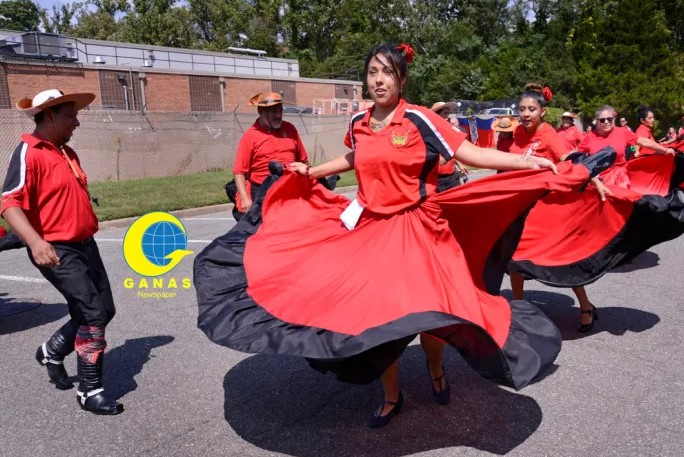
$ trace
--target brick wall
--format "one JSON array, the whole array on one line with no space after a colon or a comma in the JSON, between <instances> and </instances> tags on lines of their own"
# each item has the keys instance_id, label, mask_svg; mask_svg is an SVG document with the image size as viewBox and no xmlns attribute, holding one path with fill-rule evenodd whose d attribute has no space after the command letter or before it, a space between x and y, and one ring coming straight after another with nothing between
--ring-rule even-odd
<instances>
[{"instance_id":1,"label":"brick wall","mask_svg":"<svg viewBox=\"0 0 684 457\"><path fill-rule=\"evenodd\" d=\"M129 89L129 109L140 109L141 98L139 73L106 68L94 69L65 65L26 64L5 62L3 66L7 81L7 94L2 93L2 76L0 72L0 103L7 107L7 97L12 107L17 100L24 97L32 97L39 92L51 88L57 88L67 93L80 92L91 92L96 94L93 109L125 109L122 85L118 78L122 74ZM148 111L192 112L191 94L189 76L184 74L158 73L144 71L145 99ZM272 81L267 79L249 79L225 77L225 89L224 102L226 112L252 113L256 113L256 108L247 105L249 98L258 93L272 90ZM335 99L335 84L297 81L293 81L295 88L295 98L299 106L313 106L313 99ZM212 100L203 100L207 103L196 104L195 108L203 110L220 110L220 102L208 103ZM219 80L218 76L193 76L193 78L210 81L213 88L218 89L213 83ZM102 78L113 75L112 84L102 84ZM360 95L360 88L355 95L352 88L349 99ZM217 90L212 90L210 96L219 96Z\"/></svg>"},{"instance_id":2,"label":"brick wall","mask_svg":"<svg viewBox=\"0 0 684 457\"><path fill-rule=\"evenodd\" d=\"M74 67L58 67L51 65L26 65L6 63L5 68L10 99L12 108L19 99L26 97L31 98L41 91L54 88L61 90L66 93L83 92L90 92L96 94L96 98L92 105L101 105L98 72L95 70L91 70Z\"/></svg>"},{"instance_id":3,"label":"brick wall","mask_svg":"<svg viewBox=\"0 0 684 457\"><path fill-rule=\"evenodd\" d=\"M333 84L312 83L304 82L297 82L296 87L298 106L313 107L313 99L331 99L335 98L335 85Z\"/></svg>"},{"instance_id":4,"label":"brick wall","mask_svg":"<svg viewBox=\"0 0 684 457\"><path fill-rule=\"evenodd\" d=\"M238 112L256 113L256 107L248 106L248 100L257 93L271 91L271 80L255 80L231 78L225 77L226 84L225 91L225 109L230 112L234 111L236 106Z\"/></svg>"},{"instance_id":5,"label":"brick wall","mask_svg":"<svg viewBox=\"0 0 684 457\"><path fill-rule=\"evenodd\" d=\"M148 111L177 111L186 112L191 111L190 92L189 88L188 75L163 74L146 72L145 87L145 98Z\"/></svg>"}]
</instances>

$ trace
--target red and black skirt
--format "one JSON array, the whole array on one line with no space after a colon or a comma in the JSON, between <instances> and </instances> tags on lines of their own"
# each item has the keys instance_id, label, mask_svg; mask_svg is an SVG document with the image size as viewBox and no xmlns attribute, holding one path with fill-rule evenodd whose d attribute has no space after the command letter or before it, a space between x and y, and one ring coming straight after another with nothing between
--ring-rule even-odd
<instances>
[{"instance_id":1,"label":"red and black skirt","mask_svg":"<svg viewBox=\"0 0 684 457\"><path fill-rule=\"evenodd\" d=\"M490 177L429 197L419 205L390 216L364 211L355 229L348 231L338 218L350 201L303 176L292 174L267 180L268 192L233 229L210 244L195 259L194 278L199 308L198 325L214 343L244 352L284 354L305 357L316 370L334 372L340 380L357 383L370 383L395 361L417 333L425 332L454 346L482 376L520 389L551 366L561 347L561 337L555 325L533 305L524 301L510 302L498 295L503 276L518 243L526 213L546 193L571 193L585 185L590 176L586 167L563 164L558 175L545 171L521 171Z\"/></svg>"},{"instance_id":2,"label":"red and black skirt","mask_svg":"<svg viewBox=\"0 0 684 457\"><path fill-rule=\"evenodd\" d=\"M595 189L591 186L583 193L551 193L538 202L528 215L519 245L510 264L510 270L517 272L529 279L535 279L547 285L559 287L583 286L593 282L615 267L631 262L635 257L657 244L676 238L684 233L684 192L681 187L684 180L684 156L651 155L632 160L619 169L608 169L601 174L606 183L612 181L616 172L622 182L627 182L628 188L608 185L614 195L601 202Z\"/></svg>"}]
</instances>

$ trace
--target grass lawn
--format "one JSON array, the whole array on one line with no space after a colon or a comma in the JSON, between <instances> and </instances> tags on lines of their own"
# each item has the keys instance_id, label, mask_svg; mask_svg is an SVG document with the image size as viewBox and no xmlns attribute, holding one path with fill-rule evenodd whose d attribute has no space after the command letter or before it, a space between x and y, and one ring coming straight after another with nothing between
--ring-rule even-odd
<instances>
[{"instance_id":1,"label":"grass lawn","mask_svg":"<svg viewBox=\"0 0 684 457\"><path fill-rule=\"evenodd\" d=\"M229 179L228 173L224 170L169 177L112 182L99 182L90 184L91 195L98 198L100 206L93 206L99 220L103 221L137 216L153 211L169 211L213 205L229 203L223 187ZM342 178L338 183L339 187L355 185L356 181L353 171L342 174ZM0 224L7 228L4 219L0 219Z\"/></svg>"}]
</instances>

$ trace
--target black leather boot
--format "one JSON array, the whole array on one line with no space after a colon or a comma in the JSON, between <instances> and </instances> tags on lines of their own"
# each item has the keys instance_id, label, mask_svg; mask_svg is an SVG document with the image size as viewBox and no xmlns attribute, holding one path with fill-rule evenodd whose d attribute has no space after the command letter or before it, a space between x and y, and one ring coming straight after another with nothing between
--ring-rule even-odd
<instances>
[{"instance_id":1,"label":"black leather boot","mask_svg":"<svg viewBox=\"0 0 684 457\"><path fill-rule=\"evenodd\" d=\"M64 367L63 362L64 358L74 350L74 345L76 334L78 329L78 325L75 321L70 320L56 332L52 336L47 342L42 344L36 351L36 359L41 365L46 366L50 382L54 384L57 389L62 390L68 390L75 386L69 381L69 377Z\"/></svg>"},{"instance_id":2,"label":"black leather boot","mask_svg":"<svg viewBox=\"0 0 684 457\"><path fill-rule=\"evenodd\" d=\"M80 406L83 409L99 415L115 415L124 411L123 405L115 401L108 398L104 395L103 382L103 362L104 354L100 354L96 363L89 363L78 354L77 359L78 373L81 380L77 392L77 399Z\"/></svg>"}]
</instances>

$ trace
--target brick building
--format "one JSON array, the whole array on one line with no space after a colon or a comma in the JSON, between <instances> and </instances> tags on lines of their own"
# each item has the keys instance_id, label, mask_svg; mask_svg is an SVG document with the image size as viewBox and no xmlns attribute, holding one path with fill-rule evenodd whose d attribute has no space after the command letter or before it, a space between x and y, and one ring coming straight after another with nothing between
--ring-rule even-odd
<instances>
[{"instance_id":1,"label":"brick building","mask_svg":"<svg viewBox=\"0 0 684 457\"><path fill-rule=\"evenodd\" d=\"M246 105L249 97L258 92L267 91L280 92L288 104L305 107L330 114L342 106L341 115L350 111L353 100L361 101L361 82L355 81L310 79L299 77L299 66L296 60L265 57L264 52L233 48L230 53L222 53L72 38L34 32L28 33L0 30L0 109L13 108L16 101L23 97L29 97L46 88L58 88L66 92L93 92L97 97L91 109L136 110L182 112L250 112L255 109Z\"/></svg>"}]
</instances>

